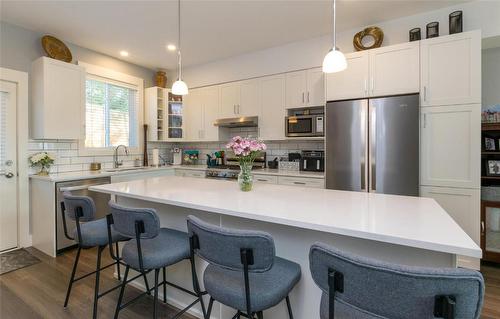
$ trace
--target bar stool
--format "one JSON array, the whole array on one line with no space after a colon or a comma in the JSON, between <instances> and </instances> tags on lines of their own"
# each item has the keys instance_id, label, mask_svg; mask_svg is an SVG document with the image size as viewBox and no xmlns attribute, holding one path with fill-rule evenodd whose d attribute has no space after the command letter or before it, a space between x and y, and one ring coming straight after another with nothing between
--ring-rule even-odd
<instances>
[{"instance_id":1,"label":"bar stool","mask_svg":"<svg viewBox=\"0 0 500 319\"><path fill-rule=\"evenodd\" d=\"M407 266L388 263L344 252L322 243L316 243L311 247L309 256L310 262L310 268L313 279L323 292L320 305L320 319L347 318L417 318L421 319L440 318L450 319L455 318L479 318L483 301L484 291L484 283L482 275L477 271L455 268L438 268Z\"/></svg>"},{"instance_id":2,"label":"bar stool","mask_svg":"<svg viewBox=\"0 0 500 319\"><path fill-rule=\"evenodd\" d=\"M205 222L193 216L188 216L187 222L192 256L196 254L209 263L204 273L204 286L210 297L206 318L210 318L212 306L215 300L238 311L232 319L241 317L254 318L255 313L259 319L263 319L263 311L272 307L285 299L290 319L294 319L288 294L298 282L301 276L301 270L299 265L291 261L275 256L275 248L273 239L267 232L239 230L219 227Z\"/></svg>"},{"instance_id":3,"label":"bar stool","mask_svg":"<svg viewBox=\"0 0 500 319\"><path fill-rule=\"evenodd\" d=\"M111 214L107 216L109 236L112 242L111 227L124 236L133 240L125 243L122 249L122 259L126 266L125 272L117 304L114 318L117 318L121 310L154 289L153 319L158 317L157 304L159 286L163 286L163 302L166 303L166 285L171 286L197 298L186 307L177 313L172 319L178 318L198 302L200 302L204 317L206 313L202 297L206 292L201 293L195 271L194 260L190 254L190 245L187 233L167 228L160 228L160 222L155 210L148 208L130 208L122 206L110 201L109 203ZM166 280L166 267L173 265L186 259L190 260L191 264L193 287L194 292ZM124 304L122 302L126 285L141 275L145 275L154 270L154 288L146 287L146 291ZM129 272L131 268L141 273L134 278L128 280ZM163 281L159 283L159 270L163 270ZM116 258L115 253L111 251L112 257Z\"/></svg>"},{"instance_id":4,"label":"bar stool","mask_svg":"<svg viewBox=\"0 0 500 319\"><path fill-rule=\"evenodd\" d=\"M89 276L95 274L94 302L93 307L93 318L97 318L97 313L98 299L121 286L118 285L99 294L100 271L114 265L118 265L119 259L111 264L101 267L101 258L102 252L109 242L106 219L105 218L95 219L96 207L92 198L85 196L75 196L68 192L63 192L63 201L60 203L61 207L63 226L65 237L71 240L75 240L78 244L78 248L71 275L63 307L67 307L72 289L73 283ZM80 255L82 249L88 249L94 247L98 247L96 270L76 278L75 277ZM111 229L111 244L118 245L118 241L129 240ZM66 216L77 223L72 238L68 233L66 220ZM121 279L120 272L118 266L118 279Z\"/></svg>"}]
</instances>

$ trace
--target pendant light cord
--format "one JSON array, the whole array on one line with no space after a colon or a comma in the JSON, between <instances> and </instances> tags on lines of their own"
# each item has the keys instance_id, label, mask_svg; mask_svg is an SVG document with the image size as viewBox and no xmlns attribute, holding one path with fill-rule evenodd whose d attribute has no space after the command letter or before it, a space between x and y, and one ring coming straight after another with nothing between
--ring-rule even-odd
<instances>
[{"instance_id":1,"label":"pendant light cord","mask_svg":"<svg viewBox=\"0 0 500 319\"><path fill-rule=\"evenodd\" d=\"M181 6L180 0L178 0L178 80L181 80L182 73L181 62L181 10L180 6Z\"/></svg>"},{"instance_id":2,"label":"pendant light cord","mask_svg":"<svg viewBox=\"0 0 500 319\"><path fill-rule=\"evenodd\" d=\"M332 38L333 46L333 50L337 50L336 45L336 0L333 0L333 33Z\"/></svg>"}]
</instances>

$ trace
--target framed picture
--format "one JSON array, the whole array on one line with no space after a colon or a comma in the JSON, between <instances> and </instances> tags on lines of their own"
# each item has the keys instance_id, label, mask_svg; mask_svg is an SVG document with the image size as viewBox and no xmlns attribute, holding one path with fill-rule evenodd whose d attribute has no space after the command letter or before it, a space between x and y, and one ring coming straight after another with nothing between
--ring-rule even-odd
<instances>
[{"instance_id":1,"label":"framed picture","mask_svg":"<svg viewBox=\"0 0 500 319\"><path fill-rule=\"evenodd\" d=\"M487 163L487 176L500 176L500 160L488 160Z\"/></svg>"},{"instance_id":2,"label":"framed picture","mask_svg":"<svg viewBox=\"0 0 500 319\"><path fill-rule=\"evenodd\" d=\"M487 151L496 151L497 149L496 141L494 138L488 137L484 137L484 150Z\"/></svg>"}]
</instances>

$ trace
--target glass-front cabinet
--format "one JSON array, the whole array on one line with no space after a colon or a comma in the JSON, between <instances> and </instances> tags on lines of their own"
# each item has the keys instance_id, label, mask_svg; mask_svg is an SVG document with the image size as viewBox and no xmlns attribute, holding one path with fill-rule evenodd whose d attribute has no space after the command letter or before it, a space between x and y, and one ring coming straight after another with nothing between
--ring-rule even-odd
<instances>
[{"instance_id":1,"label":"glass-front cabinet","mask_svg":"<svg viewBox=\"0 0 500 319\"><path fill-rule=\"evenodd\" d=\"M172 94L169 89L158 87L153 87L145 89L145 121L148 126L148 141L177 141L181 140L185 137L184 130L183 110L182 97Z\"/></svg>"}]
</instances>

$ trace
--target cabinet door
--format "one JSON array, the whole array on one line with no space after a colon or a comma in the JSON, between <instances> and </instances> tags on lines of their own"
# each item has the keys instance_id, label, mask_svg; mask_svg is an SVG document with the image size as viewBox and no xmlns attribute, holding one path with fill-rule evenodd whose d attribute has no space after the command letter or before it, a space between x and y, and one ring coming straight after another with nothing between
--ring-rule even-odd
<instances>
[{"instance_id":1,"label":"cabinet door","mask_svg":"<svg viewBox=\"0 0 500 319\"><path fill-rule=\"evenodd\" d=\"M400 94L413 93L418 93L420 90L420 78L419 74L420 70L419 57L419 42L412 42L398 45L394 45L373 50L370 50L370 96L379 96Z\"/></svg>"},{"instance_id":2,"label":"cabinet door","mask_svg":"<svg viewBox=\"0 0 500 319\"><path fill-rule=\"evenodd\" d=\"M441 186L471 188L480 188L480 154L481 150L480 143L481 126L480 119L480 104L470 105L427 107L421 108L421 185L430 186Z\"/></svg>"},{"instance_id":3,"label":"cabinet door","mask_svg":"<svg viewBox=\"0 0 500 319\"><path fill-rule=\"evenodd\" d=\"M368 96L368 84L369 62L369 52L358 52L346 55L347 63L347 69L343 71L335 73L326 74L326 97L327 101L332 101L346 99L352 99L366 97Z\"/></svg>"},{"instance_id":4,"label":"cabinet door","mask_svg":"<svg viewBox=\"0 0 500 319\"><path fill-rule=\"evenodd\" d=\"M219 95L220 91L218 86L214 86L201 89L203 92L203 126L202 139L206 141L219 141L219 127L214 126L214 122L219 118L219 113L220 97Z\"/></svg>"},{"instance_id":5,"label":"cabinet door","mask_svg":"<svg viewBox=\"0 0 500 319\"><path fill-rule=\"evenodd\" d=\"M237 107L240 103L240 82L232 82L234 83L225 84L220 86L220 108L221 118L229 118L237 116Z\"/></svg>"},{"instance_id":6,"label":"cabinet door","mask_svg":"<svg viewBox=\"0 0 500 319\"><path fill-rule=\"evenodd\" d=\"M322 68L313 68L315 69L310 69L306 71L307 81L307 86L306 99L307 105L311 107L316 106L325 106L325 88L324 73L322 72Z\"/></svg>"},{"instance_id":7,"label":"cabinet door","mask_svg":"<svg viewBox=\"0 0 500 319\"><path fill-rule=\"evenodd\" d=\"M259 119L259 138L266 140L281 140L285 139L284 125L285 115L285 110L284 106L285 102L285 78L282 74L277 76L271 76L262 78L262 107L261 116Z\"/></svg>"},{"instance_id":8,"label":"cabinet door","mask_svg":"<svg viewBox=\"0 0 500 319\"><path fill-rule=\"evenodd\" d=\"M191 141L197 141L201 140L202 136L203 122L203 93L202 89L194 89L190 90L189 94L184 97L183 105L184 109L185 133L186 140Z\"/></svg>"},{"instance_id":9,"label":"cabinet door","mask_svg":"<svg viewBox=\"0 0 500 319\"><path fill-rule=\"evenodd\" d=\"M47 63L45 70L45 100L44 104L45 120L44 127L45 131L44 138L57 139L80 139L80 129L82 125L80 117L85 100L85 73L83 68L71 64L58 62L54 63L51 61Z\"/></svg>"},{"instance_id":10,"label":"cabinet door","mask_svg":"<svg viewBox=\"0 0 500 319\"><path fill-rule=\"evenodd\" d=\"M259 116L261 108L261 92L260 79L254 79L240 82L240 102L237 108L239 116Z\"/></svg>"},{"instance_id":11,"label":"cabinet door","mask_svg":"<svg viewBox=\"0 0 500 319\"><path fill-rule=\"evenodd\" d=\"M481 103L481 36L479 31L473 31L421 41L421 106L427 106Z\"/></svg>"},{"instance_id":12,"label":"cabinet door","mask_svg":"<svg viewBox=\"0 0 500 319\"><path fill-rule=\"evenodd\" d=\"M306 71L298 71L285 74L286 80L286 89L285 87L286 95L285 108L293 108L302 107L306 106Z\"/></svg>"}]
</instances>

